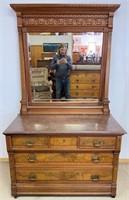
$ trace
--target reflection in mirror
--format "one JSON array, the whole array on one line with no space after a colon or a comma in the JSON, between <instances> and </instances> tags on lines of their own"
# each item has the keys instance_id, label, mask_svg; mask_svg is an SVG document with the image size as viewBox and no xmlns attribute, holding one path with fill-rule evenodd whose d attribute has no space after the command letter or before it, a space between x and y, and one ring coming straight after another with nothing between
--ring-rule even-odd
<instances>
[{"instance_id":1,"label":"reflection in mirror","mask_svg":"<svg viewBox=\"0 0 129 200\"><path fill-rule=\"evenodd\" d=\"M70 97L69 101L80 101L78 102L84 101L99 102L100 76L101 67L102 53L102 49L103 33L99 32L74 33L49 33L43 32L45 33L29 33L27 38L28 38L29 55L30 67L31 91L32 95L32 102L53 101L57 101L56 96L56 81L55 77L56 69L52 70L50 67L53 57L57 54L58 48L61 43L65 43L67 50L67 55L69 55L72 60L72 69L70 73ZM65 101L64 93L62 87L62 96L60 101Z\"/></svg>"}]
</instances>

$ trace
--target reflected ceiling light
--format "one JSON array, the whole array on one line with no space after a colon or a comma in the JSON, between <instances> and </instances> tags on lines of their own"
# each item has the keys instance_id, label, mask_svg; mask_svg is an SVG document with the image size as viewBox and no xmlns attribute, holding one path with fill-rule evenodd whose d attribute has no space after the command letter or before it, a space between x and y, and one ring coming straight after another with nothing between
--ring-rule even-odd
<instances>
[{"instance_id":1,"label":"reflected ceiling light","mask_svg":"<svg viewBox=\"0 0 129 200\"><path fill-rule=\"evenodd\" d=\"M44 32L40 33L40 35L51 35L51 33L49 32Z\"/></svg>"}]
</instances>

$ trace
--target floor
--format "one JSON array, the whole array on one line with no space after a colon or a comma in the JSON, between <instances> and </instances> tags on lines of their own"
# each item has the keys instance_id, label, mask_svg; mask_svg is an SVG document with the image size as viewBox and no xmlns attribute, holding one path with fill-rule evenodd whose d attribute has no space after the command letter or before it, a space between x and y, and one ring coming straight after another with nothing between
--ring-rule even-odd
<instances>
[{"instance_id":1,"label":"floor","mask_svg":"<svg viewBox=\"0 0 129 200\"><path fill-rule=\"evenodd\" d=\"M119 165L118 176L118 183L117 194L115 198L115 200L128 200L129 198L129 164L121 164ZM0 200L10 200L15 199L11 196L10 187L10 182L9 171L8 162L4 162L0 163L0 177L3 177L1 178L0 179ZM75 196L71 197L64 197L58 196L54 197L40 196L41 197L37 196L33 197L32 196L28 197L19 197L16 199L21 200L109 200L113 198L109 197L90 197L82 196L84 197L78 196L80 197Z\"/></svg>"}]
</instances>

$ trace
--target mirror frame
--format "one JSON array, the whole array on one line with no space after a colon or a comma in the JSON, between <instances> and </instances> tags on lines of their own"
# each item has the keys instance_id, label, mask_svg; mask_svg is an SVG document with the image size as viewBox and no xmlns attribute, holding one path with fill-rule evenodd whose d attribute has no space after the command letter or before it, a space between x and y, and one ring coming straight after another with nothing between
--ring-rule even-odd
<instances>
[{"instance_id":1,"label":"mirror frame","mask_svg":"<svg viewBox=\"0 0 129 200\"><path fill-rule=\"evenodd\" d=\"M113 24L113 20L114 12L119 8L120 4L10 4L11 8L16 12L17 18L17 23L19 38L20 60L21 74L22 92L21 109L20 113L23 115L28 114L110 114L109 105L108 95L109 77L110 61L111 43L111 39ZM90 32L103 32L103 38L102 59L100 77L100 95L99 104L91 102L72 101L66 102L40 102L32 103L28 96L31 96L30 92L30 78L28 52L27 37L27 33L34 33L37 32L69 32L73 33Z\"/></svg>"}]
</instances>

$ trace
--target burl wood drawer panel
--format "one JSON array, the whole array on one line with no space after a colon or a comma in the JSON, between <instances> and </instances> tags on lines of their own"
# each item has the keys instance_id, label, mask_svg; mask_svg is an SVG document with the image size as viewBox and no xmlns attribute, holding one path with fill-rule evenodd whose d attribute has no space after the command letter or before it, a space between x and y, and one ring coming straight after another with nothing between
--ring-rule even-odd
<instances>
[{"instance_id":1,"label":"burl wood drawer panel","mask_svg":"<svg viewBox=\"0 0 129 200\"><path fill-rule=\"evenodd\" d=\"M59 163L75 164L89 164L93 163L108 164L112 164L113 160L113 154L111 153L65 153L48 153L41 152L43 153L16 153L14 154L15 162L18 163L33 163L38 164L36 163L50 164L54 163L55 164Z\"/></svg>"},{"instance_id":2,"label":"burl wood drawer panel","mask_svg":"<svg viewBox=\"0 0 129 200\"><path fill-rule=\"evenodd\" d=\"M45 148L54 149L76 149L77 147L77 143L78 139L75 135L75 137L58 137L50 136L52 137L42 136L35 136L32 135L28 136L12 136L12 146L17 149L20 149L20 147L23 151L23 148L30 149L36 148L37 149L39 148L40 150Z\"/></svg>"},{"instance_id":3,"label":"burl wood drawer panel","mask_svg":"<svg viewBox=\"0 0 129 200\"><path fill-rule=\"evenodd\" d=\"M112 172L111 168L99 171L100 170L95 169L91 170L92 169L82 169L78 170L77 168L71 169L63 169L59 168L49 169L50 168L44 169L26 169L22 168L22 169L17 168L16 171L16 177L17 181L111 181L112 179Z\"/></svg>"},{"instance_id":4,"label":"burl wood drawer panel","mask_svg":"<svg viewBox=\"0 0 129 200\"><path fill-rule=\"evenodd\" d=\"M22 136L18 135L18 136L13 135L12 138L12 146L17 147L36 147L40 146L48 148L49 144L49 137L37 136L37 137L32 135L28 136Z\"/></svg>"},{"instance_id":5,"label":"burl wood drawer panel","mask_svg":"<svg viewBox=\"0 0 129 200\"><path fill-rule=\"evenodd\" d=\"M77 148L77 144L78 138L76 137L50 137L50 148L55 149L53 148L62 149L72 149Z\"/></svg>"},{"instance_id":6,"label":"burl wood drawer panel","mask_svg":"<svg viewBox=\"0 0 129 200\"><path fill-rule=\"evenodd\" d=\"M80 148L97 149L95 148L100 149L108 149L115 150L116 142L116 137L80 137L80 139L79 144Z\"/></svg>"}]
</instances>

